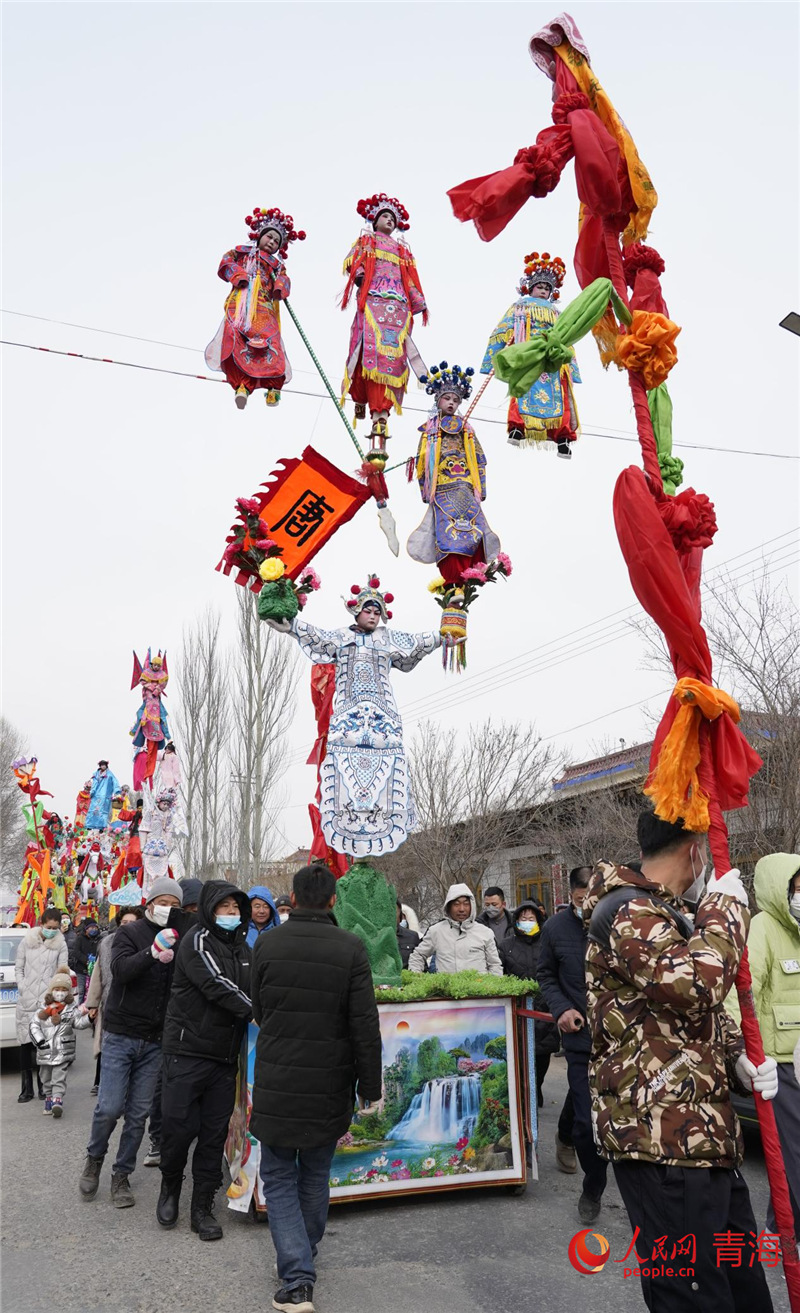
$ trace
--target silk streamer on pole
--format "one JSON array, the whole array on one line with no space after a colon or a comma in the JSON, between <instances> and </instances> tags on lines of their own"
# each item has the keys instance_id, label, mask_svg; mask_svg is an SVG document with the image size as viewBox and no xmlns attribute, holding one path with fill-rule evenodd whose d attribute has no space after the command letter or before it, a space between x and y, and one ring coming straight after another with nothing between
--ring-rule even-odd
<instances>
[{"instance_id":1,"label":"silk streamer on pole","mask_svg":"<svg viewBox=\"0 0 800 1313\"><path fill-rule=\"evenodd\" d=\"M346 856L330 848L323 835L319 806L321 799L321 767L327 751L327 742L335 689L335 668L333 664L322 663L312 665L311 676L311 692L317 725L317 737L306 764L317 766L317 788L314 803L308 805L313 835L309 858L327 865L337 879L346 874L350 866Z\"/></svg>"},{"instance_id":2,"label":"silk streamer on pole","mask_svg":"<svg viewBox=\"0 0 800 1313\"><path fill-rule=\"evenodd\" d=\"M657 196L628 131L591 68L589 53L571 16L563 13L533 37L529 46L535 63L554 83L553 129L544 129L532 147L519 152L512 168L462 184L449 192L455 214L462 221L472 220L482 240L493 240L530 196L543 196L556 187L566 161L573 157L580 205L578 241L573 262L578 280L584 290L600 278L609 278L618 297L633 312L630 332L624 335L611 310L592 328L605 364L615 361L627 370L644 470L632 467L621 473L613 495L617 535L637 598L665 635L677 679L703 685L710 696L698 699L714 711L714 719L683 718L697 745L690 748L696 780L707 806L709 844L718 875L731 868L724 810L746 806L749 782L762 763L735 723L732 700L714 697L711 657L701 619L700 590L703 551L713 539L717 524L708 498L689 489L673 497L678 472L666 440L669 413L663 397L652 397L677 358L674 343L678 328L669 320L658 281L664 261L643 243ZM756 1094L755 1098L792 1313L800 1313L800 1270L790 1198L772 1104ZM745 948L736 981L747 1057L758 1066L765 1056L753 1001L748 956ZM657 732L651 758L650 786L657 779L662 750L682 703L672 695ZM629 303L627 289L629 281L635 292Z\"/></svg>"},{"instance_id":3,"label":"silk streamer on pole","mask_svg":"<svg viewBox=\"0 0 800 1313\"><path fill-rule=\"evenodd\" d=\"M282 549L282 559L287 577L294 580L337 530L350 519L371 496L369 487L341 471L309 446L302 452L302 458L283 459L278 463L284 467L274 471L253 498L259 505L259 515L265 524L264 534ZM223 557L216 569L258 594L263 584L257 574L226 562ZM230 545L235 539L233 527L226 540Z\"/></svg>"}]
</instances>

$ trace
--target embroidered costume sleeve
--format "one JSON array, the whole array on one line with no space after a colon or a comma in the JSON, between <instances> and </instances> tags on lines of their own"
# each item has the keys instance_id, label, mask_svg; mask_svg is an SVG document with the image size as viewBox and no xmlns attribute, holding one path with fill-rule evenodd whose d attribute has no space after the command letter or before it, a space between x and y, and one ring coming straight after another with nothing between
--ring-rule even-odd
<instances>
[{"instance_id":1,"label":"embroidered costume sleeve","mask_svg":"<svg viewBox=\"0 0 800 1313\"><path fill-rule=\"evenodd\" d=\"M316 664L329 664L336 661L342 645L343 630L324 630L296 617L291 623L291 633L295 638L304 654Z\"/></svg>"},{"instance_id":2,"label":"embroidered costume sleeve","mask_svg":"<svg viewBox=\"0 0 800 1313\"><path fill-rule=\"evenodd\" d=\"M480 370L481 375L492 373L494 358L498 351L513 343L515 339L515 305L512 304L490 335L485 354Z\"/></svg>"},{"instance_id":3,"label":"embroidered costume sleeve","mask_svg":"<svg viewBox=\"0 0 800 1313\"><path fill-rule=\"evenodd\" d=\"M248 272L238 251L234 248L223 256L218 269L218 275L221 279L230 283L235 286L246 286L249 280Z\"/></svg>"},{"instance_id":4,"label":"embroidered costume sleeve","mask_svg":"<svg viewBox=\"0 0 800 1313\"><path fill-rule=\"evenodd\" d=\"M425 657L440 647L442 642L441 635L438 631L414 634L393 630L387 630L386 635L390 662L393 668L409 673Z\"/></svg>"}]
</instances>

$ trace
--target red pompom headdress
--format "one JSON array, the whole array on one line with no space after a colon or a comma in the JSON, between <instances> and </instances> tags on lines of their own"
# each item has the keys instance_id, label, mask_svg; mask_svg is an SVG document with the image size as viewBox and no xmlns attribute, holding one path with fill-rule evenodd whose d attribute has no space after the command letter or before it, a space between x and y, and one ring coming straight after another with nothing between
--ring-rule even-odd
<instances>
[{"instance_id":1,"label":"red pompom headdress","mask_svg":"<svg viewBox=\"0 0 800 1313\"><path fill-rule=\"evenodd\" d=\"M249 238L257 244L264 232L268 230L276 231L281 238L280 254L284 257L288 254L289 244L297 240L302 241L306 239L305 231L295 231L293 216L285 214L276 207L265 210L260 207L255 207L252 213L244 219L250 230Z\"/></svg>"},{"instance_id":2,"label":"red pompom headdress","mask_svg":"<svg viewBox=\"0 0 800 1313\"><path fill-rule=\"evenodd\" d=\"M357 207L357 213L373 226L381 212L388 211L395 215L398 231L407 231L409 227L409 214L406 208L395 198L390 198L384 192L359 201Z\"/></svg>"},{"instance_id":3,"label":"red pompom headdress","mask_svg":"<svg viewBox=\"0 0 800 1313\"><path fill-rule=\"evenodd\" d=\"M559 298L559 289L563 283L566 271L566 266L559 256L551 257L548 252L541 253L534 252L524 257L524 273L519 285L519 290L522 295L530 294L532 287L538 283L545 283L550 289L550 299L554 301Z\"/></svg>"},{"instance_id":4,"label":"red pompom headdress","mask_svg":"<svg viewBox=\"0 0 800 1313\"><path fill-rule=\"evenodd\" d=\"M365 587L355 584L351 588L351 598L346 601L345 605L352 616L356 617L367 603L371 602L380 608L381 616L385 623L392 618L392 612L387 609L387 604L394 601L393 593L380 593L380 578L374 574L369 576Z\"/></svg>"}]
</instances>

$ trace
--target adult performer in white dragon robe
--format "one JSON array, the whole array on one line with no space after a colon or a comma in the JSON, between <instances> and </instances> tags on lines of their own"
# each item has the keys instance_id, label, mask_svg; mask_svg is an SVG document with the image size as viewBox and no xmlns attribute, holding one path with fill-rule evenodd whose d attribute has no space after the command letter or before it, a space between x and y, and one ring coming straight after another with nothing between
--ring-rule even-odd
<instances>
[{"instance_id":1,"label":"adult performer in white dragon robe","mask_svg":"<svg viewBox=\"0 0 800 1313\"><path fill-rule=\"evenodd\" d=\"M393 595L378 592L380 581L372 576L365 588L354 587L347 606L355 623L338 630L322 630L297 617L291 622L269 622L274 628L293 634L301 649L315 663L335 664L335 688L325 756L322 763L320 813L324 839L333 850L356 858L375 857L395 851L417 825L402 738L402 725L390 682L391 669L410 671L425 657L443 644L439 632L412 634L378 626L392 618L387 606Z\"/></svg>"}]
</instances>

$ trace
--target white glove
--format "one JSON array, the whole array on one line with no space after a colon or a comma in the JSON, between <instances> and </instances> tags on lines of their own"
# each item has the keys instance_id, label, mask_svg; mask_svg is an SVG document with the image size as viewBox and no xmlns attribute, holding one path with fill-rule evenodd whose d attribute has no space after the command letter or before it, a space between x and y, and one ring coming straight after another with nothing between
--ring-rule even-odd
<instances>
[{"instance_id":1,"label":"white glove","mask_svg":"<svg viewBox=\"0 0 800 1313\"><path fill-rule=\"evenodd\" d=\"M763 1099L769 1101L776 1097L778 1090L778 1073L776 1060L768 1057L758 1067L743 1053L735 1063L736 1074L742 1085L756 1093L760 1093Z\"/></svg>"},{"instance_id":2,"label":"white glove","mask_svg":"<svg viewBox=\"0 0 800 1313\"><path fill-rule=\"evenodd\" d=\"M279 632L288 633L291 631L291 623L287 620L277 621L273 619L268 619L267 624L273 629Z\"/></svg>"},{"instance_id":3,"label":"white glove","mask_svg":"<svg viewBox=\"0 0 800 1313\"><path fill-rule=\"evenodd\" d=\"M718 894L734 897L746 907L750 906L748 896L740 877L740 873L737 868L733 868L725 874L710 881L706 890L706 896Z\"/></svg>"}]
</instances>

